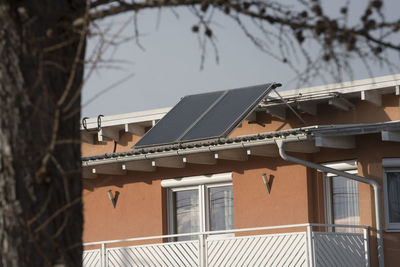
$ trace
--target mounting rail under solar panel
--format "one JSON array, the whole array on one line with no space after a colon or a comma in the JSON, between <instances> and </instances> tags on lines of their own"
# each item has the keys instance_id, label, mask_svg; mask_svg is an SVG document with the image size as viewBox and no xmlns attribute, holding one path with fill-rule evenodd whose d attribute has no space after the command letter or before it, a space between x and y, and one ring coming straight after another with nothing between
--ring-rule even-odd
<instances>
[{"instance_id":1,"label":"mounting rail under solar panel","mask_svg":"<svg viewBox=\"0 0 400 267\"><path fill-rule=\"evenodd\" d=\"M214 139L228 136L258 105L272 90L281 84L267 84L228 90L185 96L149 131L134 145L134 148L138 148L154 146L158 146L209 139Z\"/></svg>"}]
</instances>

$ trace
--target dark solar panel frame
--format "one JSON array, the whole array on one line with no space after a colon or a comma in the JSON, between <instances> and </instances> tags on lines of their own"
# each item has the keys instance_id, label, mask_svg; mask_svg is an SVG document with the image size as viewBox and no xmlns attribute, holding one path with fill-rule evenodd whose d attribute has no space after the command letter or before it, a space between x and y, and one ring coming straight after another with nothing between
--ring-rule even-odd
<instances>
[{"instance_id":1,"label":"dark solar panel frame","mask_svg":"<svg viewBox=\"0 0 400 267\"><path fill-rule=\"evenodd\" d=\"M206 112L209 107L225 92L219 91L217 92L213 92L202 94L185 96L153 127L136 143L134 147L141 147L159 145L167 144L176 142L193 123Z\"/></svg>"},{"instance_id":2,"label":"dark solar panel frame","mask_svg":"<svg viewBox=\"0 0 400 267\"><path fill-rule=\"evenodd\" d=\"M180 143L194 142L199 140L225 138L240 124L277 85L273 84L267 84L241 88L186 96L179 101L161 120L134 145L134 148L138 148L158 146Z\"/></svg>"}]
</instances>

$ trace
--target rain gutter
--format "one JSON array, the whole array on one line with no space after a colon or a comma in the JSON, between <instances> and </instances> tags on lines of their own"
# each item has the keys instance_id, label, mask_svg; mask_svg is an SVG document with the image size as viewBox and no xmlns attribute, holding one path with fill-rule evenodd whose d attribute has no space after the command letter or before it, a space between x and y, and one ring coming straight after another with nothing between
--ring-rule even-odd
<instances>
[{"instance_id":1,"label":"rain gutter","mask_svg":"<svg viewBox=\"0 0 400 267\"><path fill-rule=\"evenodd\" d=\"M321 171L335 174L339 176L345 177L349 179L368 184L372 186L374 190L374 197L376 217L377 243L378 257L379 267L384 267L384 252L383 245L382 226L381 217L382 213L380 199L381 201L380 186L377 181L342 171L325 166L311 162L300 159L286 154L284 147L286 140L278 139L275 142L279 149L279 153L282 159L292 162Z\"/></svg>"},{"instance_id":2,"label":"rain gutter","mask_svg":"<svg viewBox=\"0 0 400 267\"><path fill-rule=\"evenodd\" d=\"M107 164L118 163L122 163L130 161L143 160L151 160L161 158L176 156L183 156L193 154L203 153L210 152L216 152L225 150L238 149L247 149L253 147L267 145L275 145L275 140L279 140L281 138L269 138L271 139L256 140L227 144L211 146L196 148L182 149L162 152L150 153L140 155L136 155L119 157L96 160L83 161L82 166L93 166ZM285 142L297 142L310 140L313 137L305 135L298 135L294 136L289 136L285 137Z\"/></svg>"}]
</instances>

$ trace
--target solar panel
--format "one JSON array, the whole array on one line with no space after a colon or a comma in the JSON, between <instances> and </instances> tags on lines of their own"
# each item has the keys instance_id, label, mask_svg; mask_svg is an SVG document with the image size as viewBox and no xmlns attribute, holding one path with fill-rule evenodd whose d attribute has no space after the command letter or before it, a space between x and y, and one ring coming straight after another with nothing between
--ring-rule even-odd
<instances>
[{"instance_id":1,"label":"solar panel","mask_svg":"<svg viewBox=\"0 0 400 267\"><path fill-rule=\"evenodd\" d=\"M229 90L185 96L149 131L133 146L136 148L164 145L225 137L243 121L248 116L277 84L265 84L260 85Z\"/></svg>"},{"instance_id":2,"label":"solar panel","mask_svg":"<svg viewBox=\"0 0 400 267\"><path fill-rule=\"evenodd\" d=\"M179 138L190 126L195 121L224 93L222 92L213 92L209 93L196 95L190 95L181 99L179 103L172 108L167 114L136 143L135 147L166 144L174 142L179 139Z\"/></svg>"}]
</instances>

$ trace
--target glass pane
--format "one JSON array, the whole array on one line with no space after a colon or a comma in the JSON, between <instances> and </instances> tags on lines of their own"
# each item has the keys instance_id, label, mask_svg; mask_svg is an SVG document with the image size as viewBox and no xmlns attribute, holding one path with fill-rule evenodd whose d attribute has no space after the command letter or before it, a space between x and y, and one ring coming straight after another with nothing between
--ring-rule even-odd
<instances>
[{"instance_id":1,"label":"glass pane","mask_svg":"<svg viewBox=\"0 0 400 267\"><path fill-rule=\"evenodd\" d=\"M333 218L334 224L359 225L360 223L359 201L358 186L358 182L339 176L335 176L337 177L332 177L332 189L333 211ZM345 232L359 232L359 229L337 228L336 227L336 231Z\"/></svg>"},{"instance_id":2,"label":"glass pane","mask_svg":"<svg viewBox=\"0 0 400 267\"><path fill-rule=\"evenodd\" d=\"M233 229L233 201L232 186L223 186L217 187L209 188L209 206L210 222L209 220L210 226L210 231L221 230L226 230Z\"/></svg>"},{"instance_id":3,"label":"glass pane","mask_svg":"<svg viewBox=\"0 0 400 267\"><path fill-rule=\"evenodd\" d=\"M199 214L199 194L197 189L193 190L178 191L173 193L174 209L174 220L175 234L181 234L185 233L198 232L200 229L199 225L200 221ZM186 237L178 237L177 240L179 241L186 240L197 239L197 236L188 236Z\"/></svg>"},{"instance_id":4,"label":"glass pane","mask_svg":"<svg viewBox=\"0 0 400 267\"><path fill-rule=\"evenodd\" d=\"M389 221L392 223L400 223L400 172L388 172L387 175L387 185L389 213Z\"/></svg>"}]
</instances>

